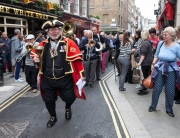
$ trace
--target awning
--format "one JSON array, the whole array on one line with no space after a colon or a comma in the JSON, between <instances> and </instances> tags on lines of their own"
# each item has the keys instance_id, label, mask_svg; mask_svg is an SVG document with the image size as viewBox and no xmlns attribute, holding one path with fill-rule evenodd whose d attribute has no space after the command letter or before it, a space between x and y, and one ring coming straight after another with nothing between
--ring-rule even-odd
<instances>
[{"instance_id":1,"label":"awning","mask_svg":"<svg viewBox=\"0 0 180 138\"><path fill-rule=\"evenodd\" d=\"M158 19L158 28L159 30L162 26L161 23L161 19Z\"/></svg>"},{"instance_id":2,"label":"awning","mask_svg":"<svg viewBox=\"0 0 180 138\"><path fill-rule=\"evenodd\" d=\"M100 26L100 31L107 32L119 32L123 31L123 28L119 27L109 27L111 26L107 27L104 27Z\"/></svg>"},{"instance_id":3,"label":"awning","mask_svg":"<svg viewBox=\"0 0 180 138\"><path fill-rule=\"evenodd\" d=\"M166 7L165 11L166 13L166 18L167 22L169 20L174 20L174 5L169 2L167 2L165 3Z\"/></svg>"},{"instance_id":4,"label":"awning","mask_svg":"<svg viewBox=\"0 0 180 138\"><path fill-rule=\"evenodd\" d=\"M160 15L158 20L160 20L164 17L163 16L165 13L166 6L165 5Z\"/></svg>"}]
</instances>

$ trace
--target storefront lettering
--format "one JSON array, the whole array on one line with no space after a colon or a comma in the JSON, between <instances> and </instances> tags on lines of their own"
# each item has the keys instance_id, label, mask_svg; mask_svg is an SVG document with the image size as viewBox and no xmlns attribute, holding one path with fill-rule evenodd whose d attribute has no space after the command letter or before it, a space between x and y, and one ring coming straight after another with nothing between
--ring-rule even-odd
<instances>
[{"instance_id":1,"label":"storefront lettering","mask_svg":"<svg viewBox=\"0 0 180 138\"><path fill-rule=\"evenodd\" d=\"M30 17L42 19L49 20L49 18L57 19L58 18L54 16L50 16L43 14L35 12L24 10L19 9L15 8L8 7L0 5L0 12L7 13L11 13L17 15L25 16Z\"/></svg>"}]
</instances>

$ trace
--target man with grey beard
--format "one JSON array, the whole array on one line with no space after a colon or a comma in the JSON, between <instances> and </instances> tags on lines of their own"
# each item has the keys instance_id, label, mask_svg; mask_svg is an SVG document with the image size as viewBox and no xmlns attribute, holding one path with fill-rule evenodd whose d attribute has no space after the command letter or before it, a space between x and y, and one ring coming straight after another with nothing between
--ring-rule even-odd
<instances>
[{"instance_id":1,"label":"man with grey beard","mask_svg":"<svg viewBox=\"0 0 180 138\"><path fill-rule=\"evenodd\" d=\"M65 24L57 20L52 20L54 21L48 21L43 24L42 29L47 29L47 33L49 37L48 40L42 41L44 42L39 43L39 49L41 45L42 47L43 45L44 49L41 55L41 59L42 61L40 65L40 88L43 100L50 115L50 119L47 123L47 127L49 128L51 127L57 122L56 111L55 109L56 105L55 103L57 99L58 94L62 100L66 103L65 108L65 116L66 120L70 120L72 112L71 111L71 106L74 102L77 96L77 98L85 99L85 97L83 89L81 89L81 94L79 93L78 86L75 84L79 81L83 81L85 79L83 73L82 55L78 47L74 42L73 40L61 36L61 31L60 27L61 27ZM39 57L35 55L34 62L37 63L41 60Z\"/></svg>"}]
</instances>

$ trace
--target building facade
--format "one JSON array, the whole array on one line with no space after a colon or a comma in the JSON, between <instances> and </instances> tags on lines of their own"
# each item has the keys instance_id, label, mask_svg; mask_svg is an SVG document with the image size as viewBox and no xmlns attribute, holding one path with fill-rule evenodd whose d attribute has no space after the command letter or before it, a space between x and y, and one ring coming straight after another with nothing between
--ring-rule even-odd
<instances>
[{"instance_id":1,"label":"building facade","mask_svg":"<svg viewBox=\"0 0 180 138\"><path fill-rule=\"evenodd\" d=\"M36 31L42 30L41 27L44 22L48 20L58 19L60 15L56 14L51 8L46 5L44 7L41 5L36 5L36 3L34 2L30 3L32 2L27 3L24 1L19 2L17 1L5 0L7 1L0 0L0 31L3 32L7 32L9 38L10 38L14 35L14 31L15 29L19 29L21 30L21 34L26 35L30 33L35 34ZM50 3L47 3L51 5L48 5L52 7L54 6Z\"/></svg>"},{"instance_id":2,"label":"building facade","mask_svg":"<svg viewBox=\"0 0 180 138\"><path fill-rule=\"evenodd\" d=\"M158 26L158 30L161 31L166 27L169 26L173 26L173 27L178 24L179 24L180 15L179 11L180 11L179 7L180 7L178 4L180 4L179 1L179 0L178 1L174 0L159 0L158 8L156 12L156 9L155 12L157 19Z\"/></svg>"},{"instance_id":3,"label":"building facade","mask_svg":"<svg viewBox=\"0 0 180 138\"><path fill-rule=\"evenodd\" d=\"M128 3L128 31L132 33L133 35L137 27L136 25L137 23L136 17L137 15L135 3L135 0L129 0Z\"/></svg>"},{"instance_id":4,"label":"building facade","mask_svg":"<svg viewBox=\"0 0 180 138\"><path fill-rule=\"evenodd\" d=\"M89 11L88 7L89 3L89 0L74 0L74 3L69 3L68 0L60 0L60 4L62 8L63 6L64 12L63 10L62 16L60 20L63 22L67 21L71 21L75 24L76 28L76 32L74 33L78 36L77 37L81 38L83 35L83 31L85 30L89 30L91 26L91 20L88 19L89 15Z\"/></svg>"},{"instance_id":5,"label":"building facade","mask_svg":"<svg viewBox=\"0 0 180 138\"><path fill-rule=\"evenodd\" d=\"M128 30L128 23L131 24L131 22L128 17L129 11L130 10L131 10L131 8L128 8L128 4L129 0L123 0L123 26L124 30ZM131 18L131 17L130 16L130 18ZM130 12L131 12L131 11L130 11Z\"/></svg>"},{"instance_id":6,"label":"building facade","mask_svg":"<svg viewBox=\"0 0 180 138\"><path fill-rule=\"evenodd\" d=\"M121 0L101 0L97 1L95 0L91 0L89 4L89 15L92 16L96 17L96 16L100 17L101 22L100 25L100 31L108 32L114 34L115 34L120 31L122 31L124 30L123 26L126 24L124 24L123 13L124 8L123 1ZM127 18L126 19L127 21Z\"/></svg>"}]
</instances>

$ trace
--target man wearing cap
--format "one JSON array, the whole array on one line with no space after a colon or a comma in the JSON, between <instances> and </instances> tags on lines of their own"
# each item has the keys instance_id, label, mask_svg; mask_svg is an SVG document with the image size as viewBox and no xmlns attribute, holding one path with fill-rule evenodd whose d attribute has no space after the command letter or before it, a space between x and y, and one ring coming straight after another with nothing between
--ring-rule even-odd
<instances>
[{"instance_id":1,"label":"man wearing cap","mask_svg":"<svg viewBox=\"0 0 180 138\"><path fill-rule=\"evenodd\" d=\"M85 79L82 74L84 71L82 63L82 55L78 47L77 46L71 39L67 38L63 38L61 35L61 31L60 27L62 27L63 23L57 20L52 20L54 21L48 21L43 24L42 29L47 29L47 33L49 37L48 40L42 42L37 46L44 46L44 49L41 55L41 57L39 60L38 56L35 56L34 61L38 63L40 59L42 64L42 68L40 78L40 88L43 100L50 115L50 119L47 123L47 127L49 128L53 126L57 121L55 107L55 102L57 99L57 94L59 95L62 100L66 103L65 108L65 116L66 120L70 120L72 112L71 111L71 106L75 100L77 98L75 97L85 99L85 95L84 94L83 89L78 90L76 83Z\"/></svg>"},{"instance_id":2,"label":"man wearing cap","mask_svg":"<svg viewBox=\"0 0 180 138\"><path fill-rule=\"evenodd\" d=\"M36 68L33 60L31 56L30 57L31 52L27 52L26 47L28 45L32 45L33 47L38 45L40 43L36 42L34 44L35 39L34 35L30 34L25 38L27 42L28 43L26 43L24 48L22 49L27 53L26 56L25 65L25 69L26 81L30 86L32 90L33 93L36 93L37 91L37 77L39 70L40 69Z\"/></svg>"}]
</instances>

